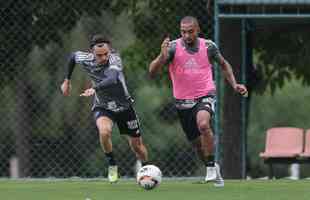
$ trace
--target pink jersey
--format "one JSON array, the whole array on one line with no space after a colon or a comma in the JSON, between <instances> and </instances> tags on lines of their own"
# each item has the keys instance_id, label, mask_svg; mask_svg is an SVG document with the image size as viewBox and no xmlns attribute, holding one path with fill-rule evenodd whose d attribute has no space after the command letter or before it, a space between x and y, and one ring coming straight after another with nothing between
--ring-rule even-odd
<instances>
[{"instance_id":1,"label":"pink jersey","mask_svg":"<svg viewBox=\"0 0 310 200\"><path fill-rule=\"evenodd\" d=\"M207 48L205 39L199 37L199 51L193 54L188 53L182 45L182 39L176 39L176 48L174 58L169 67L170 79L171 77L173 88L173 94L176 99L193 99L201 97L207 95L210 91L214 91L216 90L212 74L212 66L209 61L208 56Z\"/></svg>"}]
</instances>

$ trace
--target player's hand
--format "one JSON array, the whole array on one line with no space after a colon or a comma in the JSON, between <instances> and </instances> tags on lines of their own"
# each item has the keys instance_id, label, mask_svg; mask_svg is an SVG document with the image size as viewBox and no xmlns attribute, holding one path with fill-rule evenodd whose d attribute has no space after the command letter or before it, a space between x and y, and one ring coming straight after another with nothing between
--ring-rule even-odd
<instances>
[{"instance_id":1,"label":"player's hand","mask_svg":"<svg viewBox=\"0 0 310 200\"><path fill-rule=\"evenodd\" d=\"M66 79L65 79L61 86L61 90L64 96L69 96L70 94L71 89L71 85L70 80Z\"/></svg>"},{"instance_id":2,"label":"player's hand","mask_svg":"<svg viewBox=\"0 0 310 200\"><path fill-rule=\"evenodd\" d=\"M95 94L95 89L91 88L88 88L90 89L86 89L82 94L81 92L80 96L87 96L85 97L91 96Z\"/></svg>"},{"instance_id":3,"label":"player's hand","mask_svg":"<svg viewBox=\"0 0 310 200\"><path fill-rule=\"evenodd\" d=\"M246 85L241 84L237 84L234 86L234 90L240 94L244 97L248 97L248 92L246 87L244 86Z\"/></svg>"},{"instance_id":4,"label":"player's hand","mask_svg":"<svg viewBox=\"0 0 310 200\"><path fill-rule=\"evenodd\" d=\"M168 59L168 50L170 39L169 37L166 37L162 43L161 46L161 50L160 54L162 59L165 61Z\"/></svg>"}]
</instances>

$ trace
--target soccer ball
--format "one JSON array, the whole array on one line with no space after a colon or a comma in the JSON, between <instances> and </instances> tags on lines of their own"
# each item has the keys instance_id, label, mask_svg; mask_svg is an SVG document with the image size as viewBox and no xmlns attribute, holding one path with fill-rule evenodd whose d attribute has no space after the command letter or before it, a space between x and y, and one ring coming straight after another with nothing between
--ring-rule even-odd
<instances>
[{"instance_id":1,"label":"soccer ball","mask_svg":"<svg viewBox=\"0 0 310 200\"><path fill-rule=\"evenodd\" d=\"M137 183L143 188L147 190L149 190L153 189L158 186L161 182L162 178L162 173L160 169L157 166L153 165L145 165L138 171L137 176Z\"/></svg>"}]
</instances>

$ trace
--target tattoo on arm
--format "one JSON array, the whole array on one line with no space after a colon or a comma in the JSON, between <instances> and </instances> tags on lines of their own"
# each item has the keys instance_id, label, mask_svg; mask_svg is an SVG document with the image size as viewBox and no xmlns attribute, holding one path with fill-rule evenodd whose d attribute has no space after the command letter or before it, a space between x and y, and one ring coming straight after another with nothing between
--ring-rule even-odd
<instances>
[{"instance_id":1,"label":"tattoo on arm","mask_svg":"<svg viewBox=\"0 0 310 200\"><path fill-rule=\"evenodd\" d=\"M226 79L230 84L233 88L236 84L236 82L234 74L231 66L224 58L221 54L216 44L210 40L207 40L206 45L208 49L208 55L210 63L215 63L219 64Z\"/></svg>"},{"instance_id":2,"label":"tattoo on arm","mask_svg":"<svg viewBox=\"0 0 310 200\"><path fill-rule=\"evenodd\" d=\"M230 84L233 88L234 88L237 83L236 82L232 67L229 62L226 61L222 55L219 55L219 62L218 62L220 65L224 75L226 79Z\"/></svg>"},{"instance_id":3,"label":"tattoo on arm","mask_svg":"<svg viewBox=\"0 0 310 200\"><path fill-rule=\"evenodd\" d=\"M219 50L215 43L210 40L207 40L206 44L208 53L208 56L210 63L215 63L215 62L219 64L220 64L220 55L221 55Z\"/></svg>"}]
</instances>

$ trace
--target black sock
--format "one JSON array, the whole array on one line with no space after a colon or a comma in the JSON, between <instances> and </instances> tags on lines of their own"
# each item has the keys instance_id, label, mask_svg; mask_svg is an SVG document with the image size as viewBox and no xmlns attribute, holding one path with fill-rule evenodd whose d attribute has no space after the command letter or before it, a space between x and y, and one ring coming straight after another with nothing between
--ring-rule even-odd
<instances>
[{"instance_id":1,"label":"black sock","mask_svg":"<svg viewBox=\"0 0 310 200\"><path fill-rule=\"evenodd\" d=\"M114 157L113 152L109 152L111 153L105 153L109 166L113 166L117 164L116 163Z\"/></svg>"},{"instance_id":2,"label":"black sock","mask_svg":"<svg viewBox=\"0 0 310 200\"><path fill-rule=\"evenodd\" d=\"M207 160L205 161L205 165L208 167L214 167L215 166L214 155L209 155L208 157L207 155Z\"/></svg>"},{"instance_id":3,"label":"black sock","mask_svg":"<svg viewBox=\"0 0 310 200\"><path fill-rule=\"evenodd\" d=\"M142 166L148 165L150 163L147 161L140 161L142 162Z\"/></svg>"}]
</instances>

